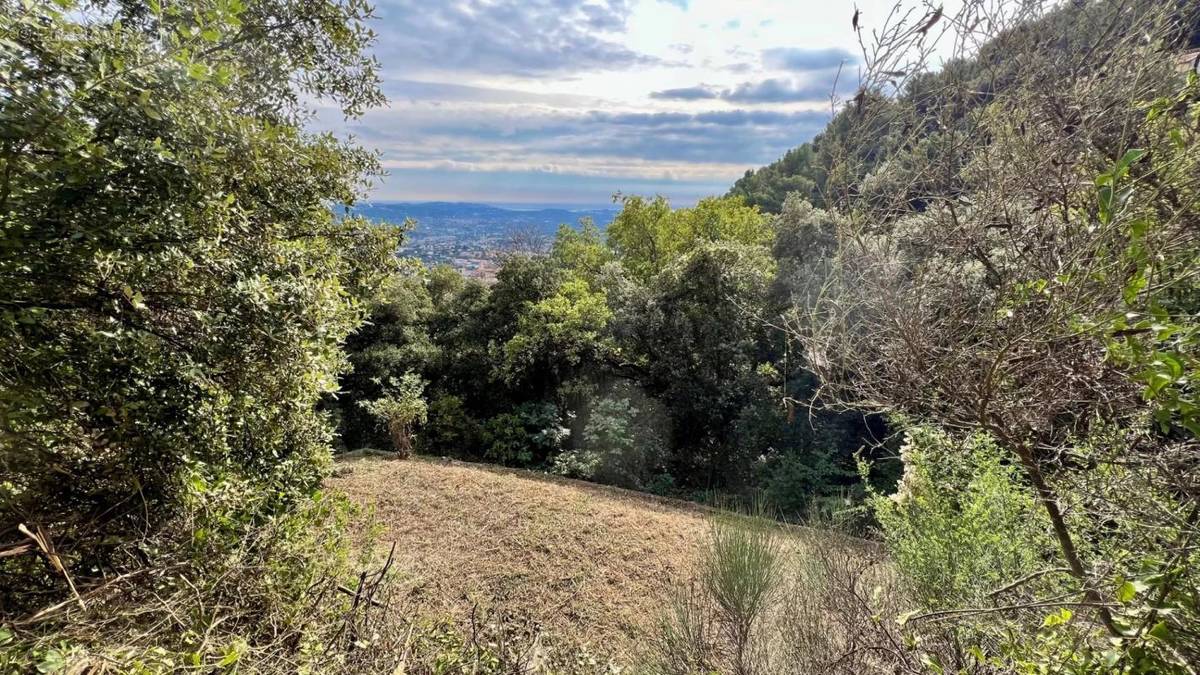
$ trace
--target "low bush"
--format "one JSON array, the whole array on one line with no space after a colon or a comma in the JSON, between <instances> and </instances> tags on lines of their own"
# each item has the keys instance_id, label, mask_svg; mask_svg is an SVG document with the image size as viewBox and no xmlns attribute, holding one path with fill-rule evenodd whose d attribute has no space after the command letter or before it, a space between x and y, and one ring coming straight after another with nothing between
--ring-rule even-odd
<instances>
[{"instance_id":1,"label":"low bush","mask_svg":"<svg viewBox=\"0 0 1200 675\"><path fill-rule=\"evenodd\" d=\"M468 413L462 398L452 395L442 395L433 398L428 405L427 422L418 440L419 451L426 454L454 457L464 459L479 456L482 431L481 425Z\"/></svg>"},{"instance_id":2,"label":"low bush","mask_svg":"<svg viewBox=\"0 0 1200 675\"><path fill-rule=\"evenodd\" d=\"M718 520L714 523L704 564L704 580L706 588L715 603L719 624L729 648L734 672L741 674L750 673L755 659L754 650L761 647L755 643L755 628L770 607L779 582L781 559L780 543L774 525L760 517L734 521Z\"/></svg>"},{"instance_id":3,"label":"low bush","mask_svg":"<svg viewBox=\"0 0 1200 675\"><path fill-rule=\"evenodd\" d=\"M916 598L928 609L970 606L1009 582L1041 569L1052 556L1053 546L1049 525L1030 488L1025 485L1018 470L1006 462L1003 453L989 437L979 434L959 440L936 428L910 427L900 455L906 468L895 493L889 496L872 491L867 499L898 569L904 574Z\"/></svg>"},{"instance_id":4,"label":"low bush","mask_svg":"<svg viewBox=\"0 0 1200 675\"><path fill-rule=\"evenodd\" d=\"M661 617L654 646L653 665L657 672L676 674L705 673L715 670L718 657L716 652L717 638L712 601L704 588L693 585L676 589L669 606Z\"/></svg>"},{"instance_id":5,"label":"low bush","mask_svg":"<svg viewBox=\"0 0 1200 675\"><path fill-rule=\"evenodd\" d=\"M540 403L531 402L519 405L513 411L499 414L489 419L484 425L482 436L485 448L484 457L490 461L509 466L526 467L541 466L558 454L569 431L561 423L558 410L554 404L546 402Z\"/></svg>"},{"instance_id":6,"label":"low bush","mask_svg":"<svg viewBox=\"0 0 1200 675\"><path fill-rule=\"evenodd\" d=\"M159 536L142 541L143 555L154 557L153 564L80 590L80 596L8 624L0 634L0 669L4 672L56 672L61 669L114 668L119 672L154 673L235 668L251 672L361 672L370 670L395 635L388 635L387 624L371 607L385 598L363 603L366 592L384 590L382 575L360 571L372 567L368 558L353 554L345 532L355 509L343 497L317 492L261 523L231 517L230 503L249 500L239 484L226 483L193 490L186 516Z\"/></svg>"},{"instance_id":7,"label":"low bush","mask_svg":"<svg viewBox=\"0 0 1200 675\"><path fill-rule=\"evenodd\" d=\"M398 379L392 377L383 388L383 395L379 398L360 402L362 408L374 417L380 425L387 430L393 448L400 457L406 458L412 455L414 444L414 436L416 427L425 423L427 419L428 407L423 395L425 383L420 377L412 373L408 373Z\"/></svg>"},{"instance_id":8,"label":"low bush","mask_svg":"<svg viewBox=\"0 0 1200 675\"><path fill-rule=\"evenodd\" d=\"M679 591L661 623L656 648L657 665L666 673L708 672L712 670L742 674L765 672L763 665L769 661L767 639L771 631L763 625L774 606L781 579L783 557L780 537L775 524L759 513L751 517L723 514L713 519L707 546L701 558L697 585Z\"/></svg>"},{"instance_id":9,"label":"low bush","mask_svg":"<svg viewBox=\"0 0 1200 675\"><path fill-rule=\"evenodd\" d=\"M1000 671L957 642L957 633L938 624L907 625L902 617L913 601L907 580L881 545L840 533L833 520L818 521L813 529L792 528L761 519L718 515L694 585L678 590L674 600L665 611L650 655L651 672L684 675L699 673L793 674L824 673L851 675L872 672L912 673L951 672L978 675Z\"/></svg>"},{"instance_id":10,"label":"low bush","mask_svg":"<svg viewBox=\"0 0 1200 675\"><path fill-rule=\"evenodd\" d=\"M618 385L610 394L599 398L588 410L578 446L559 455L555 460L553 470L562 475L635 489L644 489L662 482L658 480L663 474L667 455L666 440L661 430L665 423L664 415L654 401L630 385Z\"/></svg>"}]
</instances>

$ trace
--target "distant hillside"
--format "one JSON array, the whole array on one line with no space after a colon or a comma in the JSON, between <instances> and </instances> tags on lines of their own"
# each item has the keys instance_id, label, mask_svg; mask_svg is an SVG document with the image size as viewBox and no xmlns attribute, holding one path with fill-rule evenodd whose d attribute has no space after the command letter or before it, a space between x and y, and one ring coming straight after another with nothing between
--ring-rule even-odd
<instances>
[{"instance_id":1,"label":"distant hillside","mask_svg":"<svg viewBox=\"0 0 1200 675\"><path fill-rule=\"evenodd\" d=\"M366 217L372 220L399 223L410 217L418 222L418 234L438 234L441 227L448 225L473 224L477 229L499 231L523 227L534 227L543 234L552 235L560 224L576 225L580 218L590 218L602 228L609 224L619 210L615 207L603 208L531 208L527 209L507 208L468 202L362 202L352 209L352 213Z\"/></svg>"},{"instance_id":2,"label":"distant hillside","mask_svg":"<svg viewBox=\"0 0 1200 675\"><path fill-rule=\"evenodd\" d=\"M826 193L827 181L831 173L863 178L887 163L893 178L903 175L906 153L922 153L921 145L947 132L943 129L899 116L895 99L869 93L863 101L843 108L819 134L772 163L747 172L735 182L727 195L743 197L747 203L770 213L780 213L785 197L794 192L817 206L825 207L838 197ZM948 62L938 71L909 79L898 99L919 108L940 109L948 99L959 105L958 132L970 134L970 113L991 103L1014 80L1019 63L995 40L982 46L976 57ZM1028 39L1039 39L1045 48L1068 52L1090 49L1094 35L1087 30L1063 30L1063 25L1082 26L1089 14L1081 4L1067 3L1034 23L1023 25L1018 30L1029 34ZM1189 0L1163 0L1168 6L1175 5L1176 31L1170 48L1180 53L1187 65L1195 62L1190 50L1200 49L1200 11ZM920 177L911 176L913 189L910 200L921 200ZM860 119L889 120L867 130L856 123ZM1064 40L1048 39L1061 35L1071 36Z\"/></svg>"},{"instance_id":3,"label":"distant hillside","mask_svg":"<svg viewBox=\"0 0 1200 675\"><path fill-rule=\"evenodd\" d=\"M447 264L470 276L490 280L495 273L499 252L518 246L522 248L536 248L546 244L562 224L577 227L581 219L588 218L603 230L612 221L618 211L616 207L574 209L557 207L520 209L465 202L429 202L419 203L378 201L361 203L350 209L350 213L378 222L402 223L410 218L416 222L416 228L408 234L402 253L419 259L428 265Z\"/></svg>"}]
</instances>

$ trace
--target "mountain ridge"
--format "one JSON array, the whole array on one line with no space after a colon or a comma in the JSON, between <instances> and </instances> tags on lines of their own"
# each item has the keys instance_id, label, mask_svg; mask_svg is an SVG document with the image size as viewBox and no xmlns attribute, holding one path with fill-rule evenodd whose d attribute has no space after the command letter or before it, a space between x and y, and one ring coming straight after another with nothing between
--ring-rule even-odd
<instances>
[{"instance_id":1,"label":"mountain ridge","mask_svg":"<svg viewBox=\"0 0 1200 675\"><path fill-rule=\"evenodd\" d=\"M461 201L432 201L424 202L379 200L363 201L347 210L351 213L374 219L381 217L400 218L410 217L420 222L420 218L483 218L502 219L506 221L517 220L543 225L554 221L554 227L563 223L570 224L582 217L590 217L602 227L608 224L619 210L616 206L606 208L581 206L575 207L531 204L526 208L517 208L477 202Z\"/></svg>"}]
</instances>

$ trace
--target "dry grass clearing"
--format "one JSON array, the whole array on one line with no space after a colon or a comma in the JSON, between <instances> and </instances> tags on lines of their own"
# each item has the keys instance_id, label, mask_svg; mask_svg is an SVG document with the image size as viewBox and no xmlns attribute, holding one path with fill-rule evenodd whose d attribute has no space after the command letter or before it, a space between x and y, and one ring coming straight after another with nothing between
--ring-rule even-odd
<instances>
[{"instance_id":1,"label":"dry grass clearing","mask_svg":"<svg viewBox=\"0 0 1200 675\"><path fill-rule=\"evenodd\" d=\"M539 621L554 637L571 642L591 645L600 653L619 655L634 653L639 639L654 627L675 583L688 583L709 531L705 508L628 491L522 471L431 459L396 460L369 458L343 460L330 483L373 511L384 543L397 541L396 579L404 602L423 614L467 618L475 605L499 607Z\"/></svg>"}]
</instances>

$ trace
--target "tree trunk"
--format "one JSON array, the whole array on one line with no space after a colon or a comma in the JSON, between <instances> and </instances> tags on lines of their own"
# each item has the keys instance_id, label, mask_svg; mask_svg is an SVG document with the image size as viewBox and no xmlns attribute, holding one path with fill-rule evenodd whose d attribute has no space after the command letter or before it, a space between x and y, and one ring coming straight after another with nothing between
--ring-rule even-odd
<instances>
[{"instance_id":1,"label":"tree trunk","mask_svg":"<svg viewBox=\"0 0 1200 675\"><path fill-rule=\"evenodd\" d=\"M1101 621L1113 636L1118 637L1122 635L1116 625L1108 608L1102 606L1104 599L1088 582L1086 569L1076 547L1055 494L1046 481L1042 472L1035 459L1024 444L1016 444L1002 435L1001 437L1013 450L1019 458L1025 473L1037 492L1039 500L1049 516L1061 553L1073 575L1085 585L1084 595L1088 602L1098 605L1095 609Z\"/></svg>"}]
</instances>

